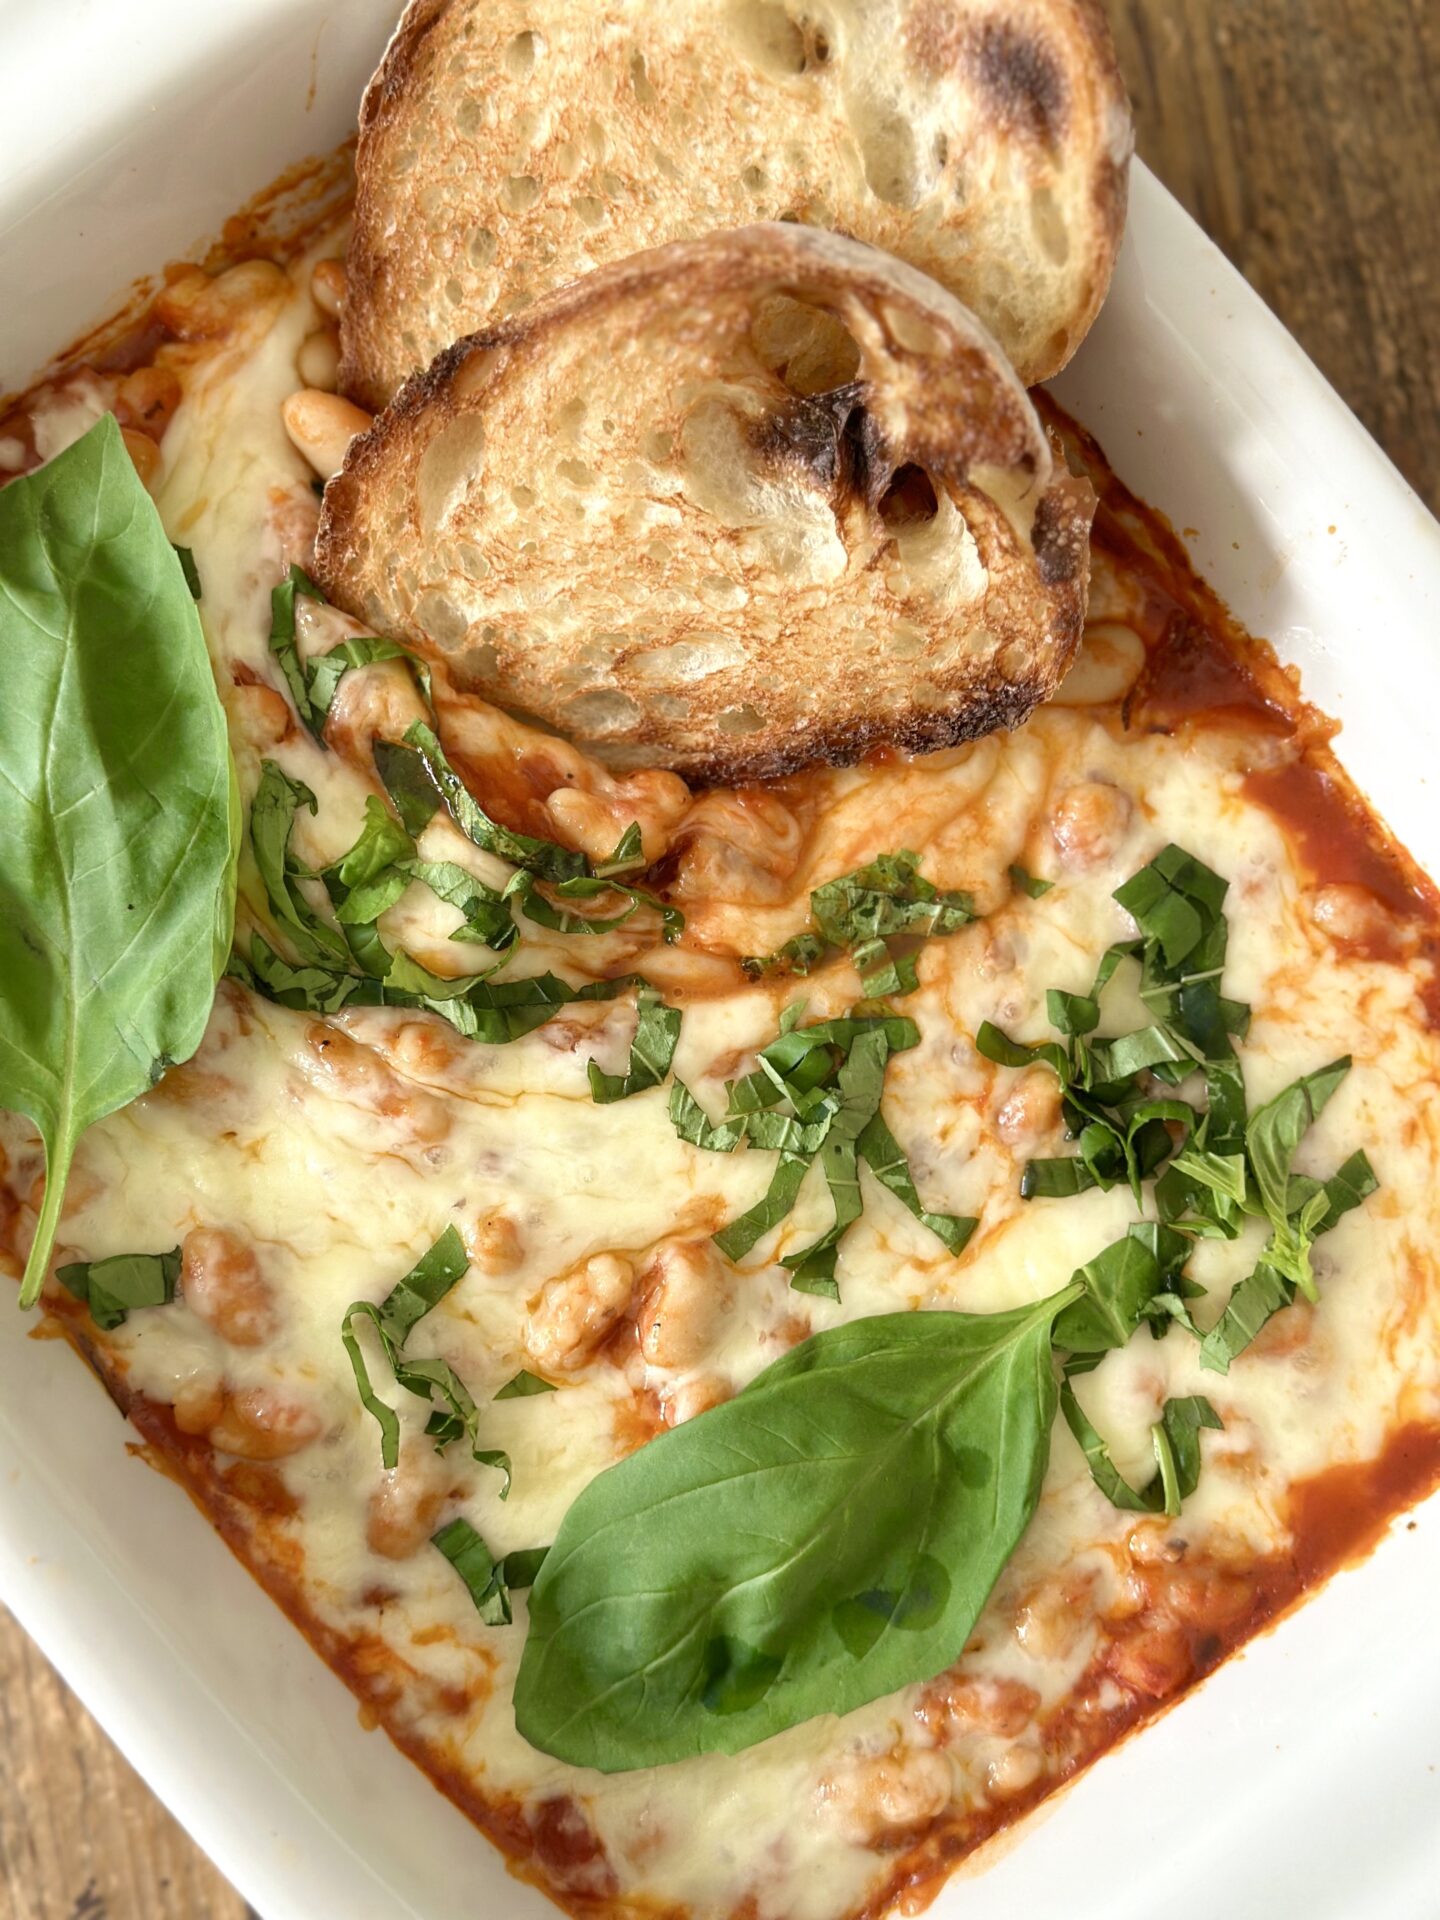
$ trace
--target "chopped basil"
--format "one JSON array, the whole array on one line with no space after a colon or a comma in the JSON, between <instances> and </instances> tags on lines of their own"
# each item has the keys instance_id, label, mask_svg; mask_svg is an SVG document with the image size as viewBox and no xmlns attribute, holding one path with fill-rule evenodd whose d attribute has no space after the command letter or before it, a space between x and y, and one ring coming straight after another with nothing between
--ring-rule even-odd
<instances>
[{"instance_id":1,"label":"chopped basil","mask_svg":"<svg viewBox=\"0 0 1440 1920\"><path fill-rule=\"evenodd\" d=\"M261 779L250 808L249 829L252 849L272 914L301 960L319 967L346 966L350 953L343 935L322 917L307 896L301 882L317 878L292 852L290 844L297 813L303 807L315 814L317 805L313 791L304 783L289 777L273 760L262 760Z\"/></svg>"},{"instance_id":2,"label":"chopped basil","mask_svg":"<svg viewBox=\"0 0 1440 1920\"><path fill-rule=\"evenodd\" d=\"M1201 1290L1183 1278L1183 1268L1193 1247L1189 1237L1152 1222L1133 1223L1122 1240L1112 1243L1071 1277L1085 1286L1085 1294L1056 1320L1055 1346L1074 1354L1098 1354L1126 1346L1142 1321L1151 1317L1155 1297L1168 1292L1180 1299L1197 1296Z\"/></svg>"},{"instance_id":3,"label":"chopped basil","mask_svg":"<svg viewBox=\"0 0 1440 1920\"><path fill-rule=\"evenodd\" d=\"M481 1618L488 1625L509 1625L512 1621L511 1592L532 1586L550 1549L546 1548L516 1550L496 1561L478 1532L463 1518L451 1522L432 1536L431 1543L450 1562L463 1581Z\"/></svg>"},{"instance_id":4,"label":"chopped basil","mask_svg":"<svg viewBox=\"0 0 1440 1920\"><path fill-rule=\"evenodd\" d=\"M1142 1491L1132 1488L1115 1467L1107 1445L1084 1413L1068 1376L1060 1389L1060 1406L1069 1428L1084 1453L1094 1482L1113 1506L1126 1511L1180 1515L1182 1501L1196 1491L1201 1467L1199 1436L1201 1429L1223 1431L1223 1422L1207 1398L1197 1395L1165 1402L1159 1421L1150 1428L1157 1473Z\"/></svg>"},{"instance_id":5,"label":"chopped basil","mask_svg":"<svg viewBox=\"0 0 1440 1920\"><path fill-rule=\"evenodd\" d=\"M1053 889L1055 883L1031 875L1022 865L1012 864L1008 870L1010 878L1018 890L1022 891L1032 899L1038 899Z\"/></svg>"},{"instance_id":6,"label":"chopped basil","mask_svg":"<svg viewBox=\"0 0 1440 1920\"><path fill-rule=\"evenodd\" d=\"M441 1359L408 1357L403 1348L413 1327L443 1299L468 1269L469 1261L458 1231L451 1225L379 1306L367 1301L353 1301L342 1319L341 1332L361 1402L380 1425L382 1464L392 1470L398 1462L400 1423L394 1410L374 1392L356 1329L357 1321L370 1321L397 1384L430 1404L438 1393L442 1405L432 1413L426 1429L440 1452L455 1439L467 1437L476 1462L497 1468L504 1476L501 1499L509 1495L511 1462L502 1450L480 1448L478 1437L479 1412L471 1394L449 1363Z\"/></svg>"},{"instance_id":7,"label":"chopped basil","mask_svg":"<svg viewBox=\"0 0 1440 1920\"><path fill-rule=\"evenodd\" d=\"M585 876L587 864L581 853L507 829L484 811L451 765L433 729L418 719L407 730L404 743L376 742L375 762L407 829L416 835L442 804L460 831L475 845L515 865L549 880L560 881Z\"/></svg>"},{"instance_id":8,"label":"chopped basil","mask_svg":"<svg viewBox=\"0 0 1440 1920\"><path fill-rule=\"evenodd\" d=\"M880 1181L955 1254L964 1249L976 1222L956 1216L926 1211L920 1203L906 1157L880 1114L884 1075L890 1055L918 1044L918 1030L910 1020L886 1013L799 1026L799 1005L786 1010L778 1037L760 1053L756 1071L730 1087L728 1113L713 1123L683 1081L672 1084L668 1111L677 1133L691 1144L709 1151L733 1152L742 1145L780 1155L762 1199L715 1235L715 1243L729 1259L738 1260L791 1212L811 1165L819 1159L834 1209L833 1223L817 1241L783 1258L795 1289L839 1299L836 1264L840 1240L861 1212L858 1162L865 1160Z\"/></svg>"},{"instance_id":9,"label":"chopped basil","mask_svg":"<svg viewBox=\"0 0 1440 1920\"><path fill-rule=\"evenodd\" d=\"M297 714L317 741L322 738L322 727L317 722L311 701L307 676L296 645L296 596L300 594L323 603L325 595L300 566L292 564L285 579L272 589L269 646L287 682Z\"/></svg>"},{"instance_id":10,"label":"chopped basil","mask_svg":"<svg viewBox=\"0 0 1440 1920\"><path fill-rule=\"evenodd\" d=\"M78 1300L85 1304L97 1329L109 1332L122 1325L130 1310L172 1303L181 1267L181 1251L178 1246L166 1254L119 1254L94 1262L72 1263L56 1268L56 1279Z\"/></svg>"},{"instance_id":11,"label":"chopped basil","mask_svg":"<svg viewBox=\"0 0 1440 1920\"><path fill-rule=\"evenodd\" d=\"M680 1009L667 1006L658 990L644 983L638 989L638 1025L631 1045L628 1069L623 1075L604 1072L593 1059L588 1064L588 1077L593 1100L606 1105L660 1085L668 1075L679 1038L682 1017Z\"/></svg>"},{"instance_id":12,"label":"chopped basil","mask_svg":"<svg viewBox=\"0 0 1440 1920\"><path fill-rule=\"evenodd\" d=\"M301 661L296 642L296 598L298 594L324 604L324 593L298 565L292 565L285 579L272 589L269 645L283 673L299 718L316 741L324 746L324 728L339 682L350 669L395 659L406 659L428 698L430 681L428 669L410 650L389 639L373 635L354 635L312 662Z\"/></svg>"},{"instance_id":13,"label":"chopped basil","mask_svg":"<svg viewBox=\"0 0 1440 1920\"><path fill-rule=\"evenodd\" d=\"M626 872L643 868L646 864L643 848L642 832L638 822L632 821L625 831L616 847L607 859L595 864L594 871L597 878L610 878Z\"/></svg>"},{"instance_id":14,"label":"chopped basil","mask_svg":"<svg viewBox=\"0 0 1440 1920\"><path fill-rule=\"evenodd\" d=\"M918 984L913 955L892 955L885 942L898 935L927 937L949 935L970 924L975 916L972 898L967 892L940 890L918 873L918 855L903 849L821 885L810 894L812 928L792 938L774 954L745 960L742 967L751 978L775 971L805 974L831 951L848 950L870 998L915 992Z\"/></svg>"},{"instance_id":15,"label":"chopped basil","mask_svg":"<svg viewBox=\"0 0 1440 1920\"><path fill-rule=\"evenodd\" d=\"M525 1369L521 1369L493 1396L497 1402L549 1393L557 1390L553 1384Z\"/></svg>"}]
</instances>

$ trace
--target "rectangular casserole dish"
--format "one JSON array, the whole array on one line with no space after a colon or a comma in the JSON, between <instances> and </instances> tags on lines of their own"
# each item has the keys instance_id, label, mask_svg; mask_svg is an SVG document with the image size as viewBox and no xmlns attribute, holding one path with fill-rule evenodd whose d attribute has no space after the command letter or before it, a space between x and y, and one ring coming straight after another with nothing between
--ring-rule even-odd
<instances>
[{"instance_id":1,"label":"rectangular casserole dish","mask_svg":"<svg viewBox=\"0 0 1440 1920\"><path fill-rule=\"evenodd\" d=\"M25 1319L0 1312L0 1593L165 1802L267 1920L346 1914L361 1920L451 1920L458 1912L536 1917L553 1912L385 1740L357 1728L355 1703L172 1487L128 1458L117 1416L63 1347L29 1341ZM1135 170L1130 233L1109 305L1057 395L1099 437L1121 477L1184 530L1193 559L1240 619L1301 669L1307 694L1345 726L1339 750L1351 773L1424 866L1440 868L1440 814L1428 778L1440 747L1440 528L1274 319L1143 167ZM1440 1504L1436 1504L1147 1733L1129 1743L942 1893L933 1913L989 1920L1023 1909L1093 1920L1285 1912L1432 1920L1440 1863L1440 1664L1429 1659L1431 1596L1440 1582ZM396 11L396 0L226 0L200 12L161 0L106 18L79 0L12 0L0 22L0 62L17 76L0 157L0 257L9 294L0 321L0 388L23 384L52 349L110 310L130 280L203 243L244 200L296 160L341 142Z\"/></svg>"}]
</instances>

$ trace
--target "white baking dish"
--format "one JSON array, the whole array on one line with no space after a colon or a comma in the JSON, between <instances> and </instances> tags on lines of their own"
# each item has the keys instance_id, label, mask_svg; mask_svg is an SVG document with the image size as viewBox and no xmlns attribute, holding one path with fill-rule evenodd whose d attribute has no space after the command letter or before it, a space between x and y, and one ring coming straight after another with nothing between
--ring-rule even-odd
<instances>
[{"instance_id":1,"label":"white baking dish","mask_svg":"<svg viewBox=\"0 0 1440 1920\"><path fill-rule=\"evenodd\" d=\"M0 1310L0 1593L158 1793L267 1920L431 1920L554 1913L380 1735L361 1733L355 1704L173 1487L125 1455L126 1429L67 1349L29 1341L20 1315ZM1342 756L1395 828L1431 870L1440 869L1440 814L1429 779L1440 758L1440 529L1269 313L1149 175L1137 170L1130 235L1109 306L1058 394L1101 438L1121 475L1194 535L1194 557L1242 620L1301 666L1308 692L1345 723ZM1378 1553L1087 1777L983 1874L954 1882L933 1912L979 1920L1066 1914L1068 1920L1246 1920L1303 1914L1314 1920L1434 1920L1440 1883L1440 1661L1433 1657L1433 1595L1440 1590L1440 1503ZM291 161L339 142L390 24L397 0L137 0L122 10L83 0L6 0L0 11L0 67L10 79L0 158L0 388L17 385L139 275L187 249Z\"/></svg>"}]
</instances>

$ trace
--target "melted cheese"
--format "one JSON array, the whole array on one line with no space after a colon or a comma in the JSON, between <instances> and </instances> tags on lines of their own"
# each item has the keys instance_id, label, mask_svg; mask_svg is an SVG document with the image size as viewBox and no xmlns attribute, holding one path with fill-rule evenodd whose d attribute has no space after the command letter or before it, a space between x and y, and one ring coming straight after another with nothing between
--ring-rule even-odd
<instances>
[{"instance_id":1,"label":"melted cheese","mask_svg":"<svg viewBox=\"0 0 1440 1920\"><path fill-rule=\"evenodd\" d=\"M758 1920L833 1920L872 1899L891 1871L877 1846L943 1810L981 1811L1030 1786L1047 1764L1041 1725L1091 1676L1101 1710L1122 1692L1091 1665L1108 1623L1125 1617L1135 1521L1108 1506L1059 1423L1040 1509L950 1680L799 1727L750 1752L613 1777L576 1773L519 1739L509 1699L525 1628L487 1629L438 1552L382 1558L367 1541L367 1514L383 1482L377 1428L360 1406L338 1331L351 1300L379 1300L448 1224L460 1228L477 1262L411 1338L410 1351L448 1357L483 1407L484 1439L514 1458L514 1494L455 1449L435 1468L419 1401L394 1389L403 1475L440 1473L446 1517L466 1516L497 1553L548 1542L580 1489L673 1410L735 1392L807 1331L895 1309L993 1311L1050 1294L1136 1217L1127 1191L1026 1204L1016 1194L1027 1145L996 1122L1021 1078L980 1058L972 1037L986 1018L1023 1040L1046 1037L1045 988L1087 989L1100 951L1134 932L1111 890L1174 839L1231 880L1227 990L1255 1012L1243 1059L1251 1104L1346 1051L1356 1066L1300 1152L1301 1169L1326 1174L1358 1144L1370 1150L1382 1191L1326 1238L1317 1257L1324 1302L1306 1339L1248 1353L1225 1379L1201 1373L1193 1341L1138 1339L1084 1381L1084 1402L1134 1480L1150 1473L1148 1428L1167 1396L1206 1392L1224 1417L1184 1523L1195 1553L1239 1568L1287 1547L1286 1488L1334 1462L1373 1456L1399 1417L1440 1418L1432 1248L1440 1242L1440 1115L1430 1097L1440 1052L1416 1005L1422 965L1347 960L1318 932L1280 824L1242 790L1262 741L1217 725L1174 739L1121 731L1113 707L1142 658L1124 579L1101 575L1092 641L1059 700L1019 733L915 762L826 774L780 790L806 823L783 886L746 878L686 901L694 937L734 952L767 951L803 924L809 885L904 844L938 884L972 888L984 918L920 953L921 991L905 1003L923 1038L891 1065L884 1104L928 1207L977 1215L981 1228L958 1261L872 1181L840 1259L841 1305L793 1293L777 1261L828 1224L818 1172L791 1217L728 1276L710 1306L701 1363L659 1369L632 1340L593 1351L547 1397L486 1404L518 1367L536 1364L542 1303L581 1318L596 1255L628 1260L642 1293L662 1245L704 1237L761 1195L772 1157L700 1153L677 1139L660 1089L605 1108L590 1101L585 1061L621 1062L635 1016L623 1001L500 1048L428 1037L426 1017L379 1008L340 1017L365 1074L326 1061L311 1019L224 989L198 1059L82 1141L60 1258L168 1247L203 1223L250 1242L279 1307L279 1331L260 1348L229 1345L185 1302L134 1314L105 1344L128 1383L166 1405L212 1389L286 1396L315 1414L320 1438L279 1462L312 1608L341 1635L375 1634L405 1666L391 1719L498 1801L574 1798L603 1847L621 1904L646 1899L719 1919L752 1899ZM261 737L250 680L277 685L266 642L270 589L314 528L309 481L278 420L314 310L300 291L198 365L166 441L161 506L171 535L192 547L205 588L202 609L247 798L267 753L319 795L317 818L301 817L306 858L334 860L357 835L370 781L296 728L280 742ZM675 1067L714 1113L738 1061L770 1038L793 983L770 983L693 1000ZM1097 782L1129 801L1115 830L1069 852L1052 831L1065 794ZM1233 1244L1201 1242L1191 1264L1207 1323L1259 1251L1254 1231ZM461 966L447 909L408 897L390 935ZM813 1016L843 1011L857 988L844 965L807 982ZM440 821L423 849L495 879L495 867ZM0 1118L15 1191L39 1165L24 1124ZM557 1894L606 1890L584 1863L548 1869ZM1033 902L1004 877L1015 860L1057 882ZM1145 1019L1119 987L1106 1005L1111 1031ZM610 939L570 945L570 960L603 967ZM484 1257L502 1220L506 1258Z\"/></svg>"}]
</instances>

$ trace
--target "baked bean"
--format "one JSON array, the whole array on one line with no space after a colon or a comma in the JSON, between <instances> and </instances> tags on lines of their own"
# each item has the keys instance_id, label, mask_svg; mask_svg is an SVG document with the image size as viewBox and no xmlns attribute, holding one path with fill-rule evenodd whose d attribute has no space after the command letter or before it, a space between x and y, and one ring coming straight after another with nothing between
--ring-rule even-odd
<instances>
[{"instance_id":1,"label":"baked bean","mask_svg":"<svg viewBox=\"0 0 1440 1920\"><path fill-rule=\"evenodd\" d=\"M1060 796L1050 813L1050 836L1065 865L1081 871L1107 864L1115 858L1127 835L1134 810L1126 793L1105 781L1087 781L1072 787Z\"/></svg>"},{"instance_id":2,"label":"baked bean","mask_svg":"<svg viewBox=\"0 0 1440 1920\"><path fill-rule=\"evenodd\" d=\"M1306 896L1312 922L1342 953L1375 959L1400 959L1413 942L1406 929L1394 917L1375 894L1360 885L1333 882L1313 890Z\"/></svg>"},{"instance_id":3,"label":"baked bean","mask_svg":"<svg viewBox=\"0 0 1440 1920\"><path fill-rule=\"evenodd\" d=\"M1172 1693L1190 1677L1193 1665L1188 1636L1178 1625L1162 1620L1141 1625L1110 1643L1105 1652L1103 1663L1115 1680L1129 1692L1147 1699L1160 1699Z\"/></svg>"},{"instance_id":4,"label":"baked bean","mask_svg":"<svg viewBox=\"0 0 1440 1920\"><path fill-rule=\"evenodd\" d=\"M282 421L292 443L320 478L327 481L341 470L350 441L373 426L373 417L338 394L304 387L290 395L282 405Z\"/></svg>"},{"instance_id":5,"label":"baked bean","mask_svg":"<svg viewBox=\"0 0 1440 1920\"><path fill-rule=\"evenodd\" d=\"M178 1431L191 1436L207 1435L224 1414L225 1397L222 1385L214 1380L187 1382L177 1393L171 1408Z\"/></svg>"},{"instance_id":6,"label":"baked bean","mask_svg":"<svg viewBox=\"0 0 1440 1920\"><path fill-rule=\"evenodd\" d=\"M1243 1578L1208 1566L1181 1567L1170 1574L1165 1584L1164 1609L1196 1632L1223 1633L1232 1629L1248 1616L1254 1604L1255 1595L1251 1584Z\"/></svg>"},{"instance_id":7,"label":"baked bean","mask_svg":"<svg viewBox=\"0 0 1440 1920\"><path fill-rule=\"evenodd\" d=\"M400 740L415 719L428 720L428 710L417 691L411 672L396 660L347 672L340 681L326 724L326 738L337 751L368 766L373 742L378 738Z\"/></svg>"},{"instance_id":8,"label":"baked bean","mask_svg":"<svg viewBox=\"0 0 1440 1920\"><path fill-rule=\"evenodd\" d=\"M690 793L678 776L661 770L643 770L619 780L598 779L593 786L566 785L553 789L545 800L546 811L562 839L595 861L606 860L632 822L640 826L644 858L648 864L659 858L668 847L672 831L690 804Z\"/></svg>"},{"instance_id":9,"label":"baked bean","mask_svg":"<svg viewBox=\"0 0 1440 1920\"><path fill-rule=\"evenodd\" d=\"M188 1232L182 1244L181 1291L189 1307L229 1344L245 1347L261 1346L274 1335L281 1317L273 1290L264 1278L253 1248L225 1228L201 1227Z\"/></svg>"},{"instance_id":10,"label":"baked bean","mask_svg":"<svg viewBox=\"0 0 1440 1920\"><path fill-rule=\"evenodd\" d=\"M366 1541L372 1551L392 1561L410 1558L424 1547L437 1529L439 1516L449 1493L448 1477L428 1441L422 1445L403 1447L396 1467L382 1472L379 1483L368 1498L366 1513Z\"/></svg>"},{"instance_id":11,"label":"baked bean","mask_svg":"<svg viewBox=\"0 0 1440 1920\"><path fill-rule=\"evenodd\" d=\"M647 1289L636 1321L643 1355L650 1364L670 1368L690 1366L704 1356L732 1299L725 1265L709 1239L689 1239L662 1243L640 1274L640 1284Z\"/></svg>"},{"instance_id":12,"label":"baked bean","mask_svg":"<svg viewBox=\"0 0 1440 1920\"><path fill-rule=\"evenodd\" d=\"M634 1285L634 1267L628 1259L613 1253L599 1253L569 1272L555 1277L546 1284L529 1313L525 1345L541 1373L572 1371L584 1365L628 1310Z\"/></svg>"},{"instance_id":13,"label":"baked bean","mask_svg":"<svg viewBox=\"0 0 1440 1920\"><path fill-rule=\"evenodd\" d=\"M123 427L121 431L123 442L143 486L150 490L159 470L160 454L157 444L150 436L134 428Z\"/></svg>"},{"instance_id":14,"label":"baked bean","mask_svg":"<svg viewBox=\"0 0 1440 1920\"><path fill-rule=\"evenodd\" d=\"M251 314L277 304L289 291L289 281L281 269L269 261L254 260L238 264L213 277L196 267L183 272L157 297L153 309L156 318L177 338L187 341L209 339L231 332Z\"/></svg>"},{"instance_id":15,"label":"baked bean","mask_svg":"<svg viewBox=\"0 0 1440 1920\"><path fill-rule=\"evenodd\" d=\"M163 435L182 398L181 382L169 369L152 365L135 370L121 381L117 394L115 411L121 426L139 429L158 441Z\"/></svg>"},{"instance_id":16,"label":"baked bean","mask_svg":"<svg viewBox=\"0 0 1440 1920\"><path fill-rule=\"evenodd\" d=\"M500 1209L483 1216L462 1231L473 1264L481 1271L494 1278L514 1271L523 1264L525 1254L520 1232L513 1219Z\"/></svg>"},{"instance_id":17,"label":"baked bean","mask_svg":"<svg viewBox=\"0 0 1440 1920\"><path fill-rule=\"evenodd\" d=\"M1089 1600L1093 1583L1089 1576L1078 1576L1065 1580L1044 1582L1029 1591L1021 1601L1014 1618L1014 1631L1019 1645L1031 1657L1042 1662L1063 1659L1073 1652L1090 1621Z\"/></svg>"},{"instance_id":18,"label":"baked bean","mask_svg":"<svg viewBox=\"0 0 1440 1920\"><path fill-rule=\"evenodd\" d=\"M427 1146L447 1138L452 1124L443 1100L396 1077L373 1049L360 1043L333 1024L316 1020L306 1026L304 1050L297 1056L297 1065L307 1081L342 1100L401 1124L414 1140Z\"/></svg>"},{"instance_id":19,"label":"baked bean","mask_svg":"<svg viewBox=\"0 0 1440 1920\"><path fill-rule=\"evenodd\" d=\"M1247 1350L1247 1357L1271 1360L1291 1358L1308 1344L1315 1330L1315 1307L1309 1302L1301 1298L1274 1315L1261 1329Z\"/></svg>"},{"instance_id":20,"label":"baked bean","mask_svg":"<svg viewBox=\"0 0 1440 1920\"><path fill-rule=\"evenodd\" d=\"M322 312L332 319L340 319L346 292L346 273L342 262L337 259L326 259L317 262L311 273L311 292L316 304Z\"/></svg>"},{"instance_id":21,"label":"baked bean","mask_svg":"<svg viewBox=\"0 0 1440 1920\"><path fill-rule=\"evenodd\" d=\"M849 1838L866 1846L889 1835L922 1826L937 1817L951 1801L952 1769L945 1755L932 1748L899 1748L891 1753L862 1759L821 1783L820 1799L835 1812Z\"/></svg>"},{"instance_id":22,"label":"baked bean","mask_svg":"<svg viewBox=\"0 0 1440 1920\"><path fill-rule=\"evenodd\" d=\"M990 1763L987 1772L987 1783L992 1793L1001 1798L1008 1798L1025 1791L1039 1779L1044 1764L1041 1752L1033 1746L1017 1744L1008 1748L1006 1752Z\"/></svg>"},{"instance_id":23,"label":"baked bean","mask_svg":"<svg viewBox=\"0 0 1440 1920\"><path fill-rule=\"evenodd\" d=\"M339 344L334 329L323 328L306 336L297 352L295 370L306 388L332 394L337 388L339 365Z\"/></svg>"},{"instance_id":24,"label":"baked bean","mask_svg":"<svg viewBox=\"0 0 1440 1920\"><path fill-rule=\"evenodd\" d=\"M405 1021L389 1033L385 1042L385 1053L401 1071L409 1075L443 1078L462 1061L470 1043L446 1023L429 1020Z\"/></svg>"},{"instance_id":25,"label":"baked bean","mask_svg":"<svg viewBox=\"0 0 1440 1920\"><path fill-rule=\"evenodd\" d=\"M733 1395L729 1385L721 1376L700 1372L690 1374L671 1384L661 1395L660 1410L666 1428L674 1427L728 1400Z\"/></svg>"},{"instance_id":26,"label":"baked bean","mask_svg":"<svg viewBox=\"0 0 1440 1920\"><path fill-rule=\"evenodd\" d=\"M688 896L750 904L773 904L786 898L802 852L803 836L799 821L779 799L758 789L738 792L712 790L695 803L685 818L686 848L677 879L677 889Z\"/></svg>"},{"instance_id":27,"label":"baked bean","mask_svg":"<svg viewBox=\"0 0 1440 1920\"><path fill-rule=\"evenodd\" d=\"M1049 1069L1033 1068L1024 1071L1007 1096L996 1116L997 1130L1007 1145L1030 1152L1053 1136L1061 1121L1061 1094L1057 1078Z\"/></svg>"},{"instance_id":28,"label":"baked bean","mask_svg":"<svg viewBox=\"0 0 1440 1920\"><path fill-rule=\"evenodd\" d=\"M246 716L241 733L256 746L278 744L293 734L296 725L292 708L278 689L259 684L249 684L236 687L232 696L233 704Z\"/></svg>"},{"instance_id":29,"label":"baked bean","mask_svg":"<svg viewBox=\"0 0 1440 1920\"><path fill-rule=\"evenodd\" d=\"M943 1674L927 1688L916 1708L916 1716L940 1744L968 1734L983 1734L1013 1740L1026 1731L1038 1709L1041 1697L1033 1688L1007 1677L969 1677L952 1672Z\"/></svg>"},{"instance_id":30,"label":"baked bean","mask_svg":"<svg viewBox=\"0 0 1440 1920\"><path fill-rule=\"evenodd\" d=\"M311 1444L322 1431L323 1423L318 1412L285 1392L263 1387L253 1387L226 1394L224 1410L208 1431L213 1447L245 1459L266 1461L289 1457Z\"/></svg>"}]
</instances>

